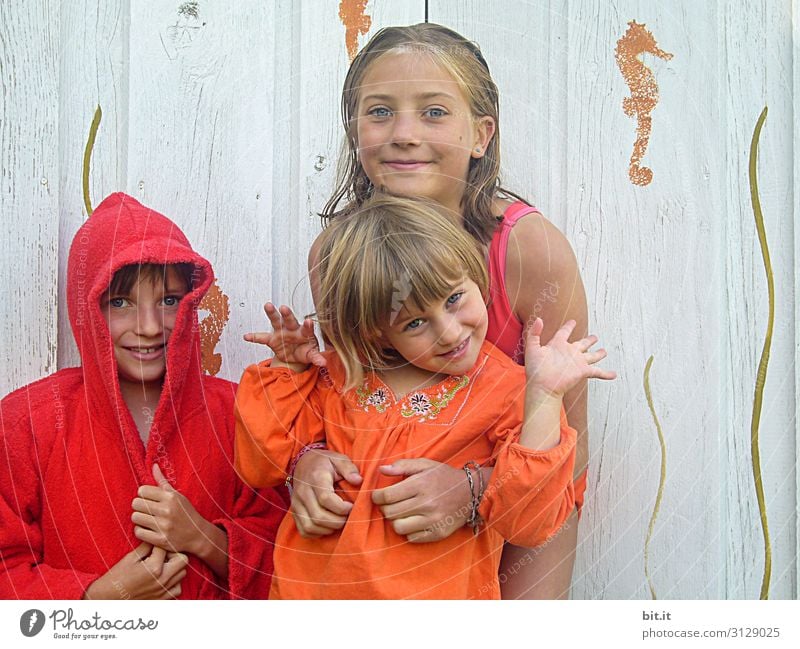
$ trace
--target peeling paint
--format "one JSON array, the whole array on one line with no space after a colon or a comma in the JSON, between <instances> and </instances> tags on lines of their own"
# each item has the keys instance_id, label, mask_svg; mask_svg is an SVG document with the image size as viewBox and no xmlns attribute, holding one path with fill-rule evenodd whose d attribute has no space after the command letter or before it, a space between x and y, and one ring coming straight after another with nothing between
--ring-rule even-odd
<instances>
[{"instance_id":1,"label":"peeling paint","mask_svg":"<svg viewBox=\"0 0 800 649\"><path fill-rule=\"evenodd\" d=\"M216 280L200 303L198 308L210 312L200 323L202 370L214 376L220 371L223 359L221 354L215 353L215 349L221 337L222 332L230 317L229 298L221 291Z\"/></svg>"},{"instance_id":2,"label":"peeling paint","mask_svg":"<svg viewBox=\"0 0 800 649\"><path fill-rule=\"evenodd\" d=\"M352 61L358 52L358 37L368 32L371 26L372 21L371 17L365 14L367 4L369 0L341 0L339 7L339 17L342 23L345 27L345 43L350 61Z\"/></svg>"},{"instance_id":3,"label":"peeling paint","mask_svg":"<svg viewBox=\"0 0 800 649\"><path fill-rule=\"evenodd\" d=\"M630 160L629 177L634 184L641 186L650 184L653 176L652 170L639 164L647 148L652 127L651 114L658 102L659 92L655 77L650 69L642 63L638 56L647 53L665 60L671 60L673 55L659 48L651 32L647 30L645 24L639 24L632 20L626 32L617 42L615 53L617 64L631 92L631 96L623 99L622 107L627 117L637 117L636 138Z\"/></svg>"}]
</instances>

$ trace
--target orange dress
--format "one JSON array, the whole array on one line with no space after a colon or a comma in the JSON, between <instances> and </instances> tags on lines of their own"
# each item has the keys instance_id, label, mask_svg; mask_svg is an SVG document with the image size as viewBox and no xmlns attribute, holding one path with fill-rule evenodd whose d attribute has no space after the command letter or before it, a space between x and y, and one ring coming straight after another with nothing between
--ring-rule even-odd
<instances>
[{"instance_id":1,"label":"orange dress","mask_svg":"<svg viewBox=\"0 0 800 649\"><path fill-rule=\"evenodd\" d=\"M284 481L292 460L305 445L325 439L328 449L350 456L364 478L360 488L338 482L339 494L354 504L343 530L318 539L301 538L290 515L284 518L275 541L274 568L270 599L387 599L420 598L437 599L500 598L498 568L504 539L529 548L542 544L559 529L575 506L572 473L574 465L576 432L568 426L562 409L560 445L546 451L534 451L517 444L522 425L525 382L524 370L486 341L473 368L467 375L449 377L440 383L396 399L391 390L372 373L358 389L343 391L344 371L335 353L326 353L327 367L295 373L286 368L271 368L269 361L246 368L236 395L236 470L253 487L278 485ZM468 461L495 466L479 510L484 522L477 535L466 525L442 541L414 545L396 533L371 500L372 491L395 484L403 478L383 476L377 468L400 459L425 457L460 468Z\"/></svg>"}]
</instances>

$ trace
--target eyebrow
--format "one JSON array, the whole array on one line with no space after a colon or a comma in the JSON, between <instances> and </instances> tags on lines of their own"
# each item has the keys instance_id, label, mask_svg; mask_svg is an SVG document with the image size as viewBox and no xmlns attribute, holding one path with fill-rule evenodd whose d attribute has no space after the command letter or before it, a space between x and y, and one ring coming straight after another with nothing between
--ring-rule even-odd
<instances>
[{"instance_id":1,"label":"eyebrow","mask_svg":"<svg viewBox=\"0 0 800 649\"><path fill-rule=\"evenodd\" d=\"M451 99L455 99L455 96L449 93L441 91L430 91L432 92L421 93L413 96L416 99L428 100L440 97ZM361 98L361 102L372 101L388 101L394 99L394 95L379 93L370 93Z\"/></svg>"}]
</instances>

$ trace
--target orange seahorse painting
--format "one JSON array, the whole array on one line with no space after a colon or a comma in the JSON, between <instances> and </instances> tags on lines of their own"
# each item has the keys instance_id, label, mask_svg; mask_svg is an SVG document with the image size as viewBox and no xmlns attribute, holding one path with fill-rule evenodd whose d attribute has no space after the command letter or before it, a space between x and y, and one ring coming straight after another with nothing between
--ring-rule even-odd
<instances>
[{"instance_id":1,"label":"orange seahorse painting","mask_svg":"<svg viewBox=\"0 0 800 649\"><path fill-rule=\"evenodd\" d=\"M651 169L639 165L647 148L652 126L651 114L658 101L659 93L655 77L652 72L639 58L640 54L648 53L665 60L671 60L674 55L659 48L654 37L644 24L639 24L632 20L626 32L617 42L615 53L617 64L631 92L631 96L623 99L622 106L626 116L637 118L636 138L630 160L629 177L634 184L642 186L647 185L652 181L653 173Z\"/></svg>"},{"instance_id":2,"label":"orange seahorse painting","mask_svg":"<svg viewBox=\"0 0 800 649\"><path fill-rule=\"evenodd\" d=\"M212 375L216 375L220 370L222 362L222 355L214 351L219 342L223 330L229 319L230 313L228 297L222 292L216 280L201 301L198 308L210 312L207 316L201 320L199 324L201 341L201 359L202 369Z\"/></svg>"},{"instance_id":3,"label":"orange seahorse painting","mask_svg":"<svg viewBox=\"0 0 800 649\"><path fill-rule=\"evenodd\" d=\"M341 0L339 7L339 17L345 28L345 41L350 61L352 61L358 52L358 37L368 32L372 24L371 17L365 14L368 0Z\"/></svg>"}]
</instances>

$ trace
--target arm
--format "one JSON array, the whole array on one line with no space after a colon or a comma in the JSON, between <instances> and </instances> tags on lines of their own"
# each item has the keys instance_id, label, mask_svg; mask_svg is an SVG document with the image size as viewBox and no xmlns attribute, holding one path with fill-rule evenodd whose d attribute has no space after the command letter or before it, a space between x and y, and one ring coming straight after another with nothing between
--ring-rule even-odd
<instances>
[{"instance_id":1,"label":"arm","mask_svg":"<svg viewBox=\"0 0 800 649\"><path fill-rule=\"evenodd\" d=\"M588 327L588 312L584 288L574 255L568 242L561 232L540 214L531 214L521 219L511 231L506 268L506 289L517 316L524 325L541 316L546 323L542 338L546 342L563 323L571 319L577 322L573 337L585 337ZM507 544L504 548L501 567L503 599L554 599L568 597L577 543L577 512L572 512L559 532L544 546L533 550ZM564 404L570 424L578 433L575 466L575 476L582 476L588 461L587 398L585 381L565 394ZM575 493L578 503L582 502L582 493Z\"/></svg>"},{"instance_id":2,"label":"arm","mask_svg":"<svg viewBox=\"0 0 800 649\"><path fill-rule=\"evenodd\" d=\"M246 369L238 387L235 404L236 427L235 442L235 469L247 485L259 487L276 486L284 480L292 459L306 444L324 439L324 420L318 386L319 367L308 365L309 341L313 336L313 327L309 319L299 325L288 307L281 307L279 311L269 304L265 308L275 330L271 333L259 334L259 341L271 347L275 355L274 359Z\"/></svg>"}]
</instances>

